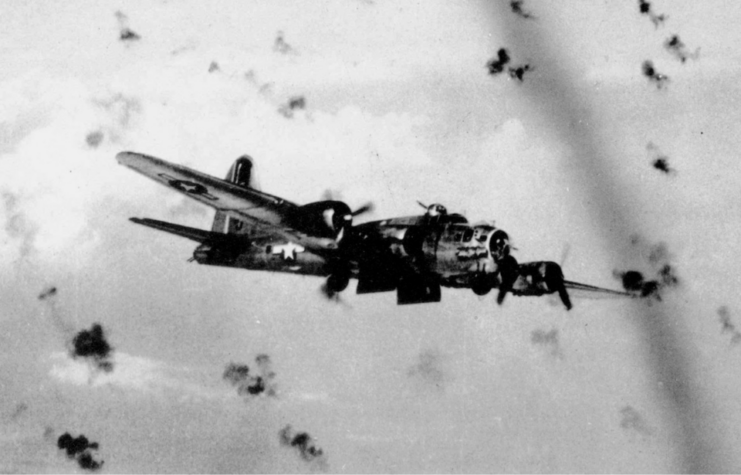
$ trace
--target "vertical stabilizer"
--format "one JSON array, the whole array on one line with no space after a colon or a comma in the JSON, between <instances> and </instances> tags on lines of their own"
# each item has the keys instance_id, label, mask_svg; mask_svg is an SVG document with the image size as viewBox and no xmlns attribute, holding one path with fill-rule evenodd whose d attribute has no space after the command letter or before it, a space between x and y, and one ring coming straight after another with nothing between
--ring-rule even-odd
<instances>
[{"instance_id":1,"label":"vertical stabilizer","mask_svg":"<svg viewBox=\"0 0 741 475\"><path fill-rule=\"evenodd\" d=\"M252 158L246 154L236 159L230 168L226 176L225 180L245 188L259 189L254 176L254 163ZM232 234L245 234L247 230L242 221L229 217L223 212L217 211L214 217L212 228L213 232Z\"/></svg>"}]
</instances>

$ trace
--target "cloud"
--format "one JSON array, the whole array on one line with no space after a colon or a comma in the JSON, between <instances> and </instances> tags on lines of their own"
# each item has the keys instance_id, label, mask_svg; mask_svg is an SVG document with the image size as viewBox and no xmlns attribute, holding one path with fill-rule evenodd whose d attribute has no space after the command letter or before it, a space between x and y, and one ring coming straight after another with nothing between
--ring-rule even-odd
<instances>
[{"instance_id":1,"label":"cloud","mask_svg":"<svg viewBox=\"0 0 741 475\"><path fill-rule=\"evenodd\" d=\"M77 437L72 437L67 431L57 439L57 447L61 450L65 451L68 458L76 460L82 469L93 471L99 470L103 466L104 462L95 460L92 451L97 451L99 447L98 442L90 442L85 436L81 434Z\"/></svg>"},{"instance_id":2,"label":"cloud","mask_svg":"<svg viewBox=\"0 0 741 475\"><path fill-rule=\"evenodd\" d=\"M297 55L298 53L293 47L286 42L284 38L284 34L282 31L278 31L273 45L273 50L278 53L285 55Z\"/></svg>"},{"instance_id":3,"label":"cloud","mask_svg":"<svg viewBox=\"0 0 741 475\"><path fill-rule=\"evenodd\" d=\"M276 193L290 200L306 202L318 199L322 189L331 186L349 191L348 201L365 202L369 196L383 195L388 204L398 206L387 190L405 175L389 172L429 164L424 129L428 122L425 117L405 113L373 114L349 104L335 112L306 111L306 97L296 93L291 82L298 75L322 85L333 80L331 57L297 58L294 65L261 56L219 60L222 74L207 74L202 66L212 61L211 51L172 58L168 68L156 67L145 59L123 66L111 81L102 85L62 76L31 74L19 80L0 82L0 98L9 98L8 126L24 130L1 156L0 168L0 264L8 264L24 257L38 264L52 264L80 268L93 258L100 242L109 237L109 229L92 220L105 205L109 214L117 212L111 203L141 204L157 195L164 209L177 208L186 198L169 192L119 166L112 157L123 149L134 149L190 166L217 176L223 176L234 158L248 151L255 157L262 177L270 177L280 188ZM288 121L275 111L282 108L295 119ZM14 99L21 92L23 100Z\"/></svg>"},{"instance_id":4,"label":"cloud","mask_svg":"<svg viewBox=\"0 0 741 475\"><path fill-rule=\"evenodd\" d=\"M12 411L8 414L0 419L2 422L6 422L13 423L19 421L22 416L28 412L29 408L28 404L24 402L21 402L16 404Z\"/></svg>"},{"instance_id":5,"label":"cloud","mask_svg":"<svg viewBox=\"0 0 741 475\"><path fill-rule=\"evenodd\" d=\"M538 329L531 331L531 342L535 345L543 346L545 348L550 348L550 352L552 356L561 359L563 356L560 346L559 339L558 330L554 328L547 332L544 330Z\"/></svg>"},{"instance_id":6,"label":"cloud","mask_svg":"<svg viewBox=\"0 0 741 475\"><path fill-rule=\"evenodd\" d=\"M440 389L442 388L447 379L444 369L444 363L443 356L438 349L428 349L421 352L418 356L417 362L407 370L407 375L412 378L416 379L426 384L432 385Z\"/></svg>"},{"instance_id":7,"label":"cloud","mask_svg":"<svg viewBox=\"0 0 741 475\"><path fill-rule=\"evenodd\" d=\"M38 231L38 227L28 219L22 210L23 197L4 190L0 196L2 203L2 207L4 222L4 230L9 242L12 241L16 243L17 258L26 258L32 253L34 244Z\"/></svg>"},{"instance_id":8,"label":"cloud","mask_svg":"<svg viewBox=\"0 0 741 475\"><path fill-rule=\"evenodd\" d=\"M621 418L620 425L624 430L633 431L644 436L649 436L653 434L653 430L638 411L629 405L623 407L620 411Z\"/></svg>"},{"instance_id":9,"label":"cloud","mask_svg":"<svg viewBox=\"0 0 741 475\"><path fill-rule=\"evenodd\" d=\"M89 133L86 137L85 140L87 144L90 148L96 148L100 145L104 138L104 135L102 131L98 130Z\"/></svg>"},{"instance_id":10,"label":"cloud","mask_svg":"<svg viewBox=\"0 0 741 475\"><path fill-rule=\"evenodd\" d=\"M50 358L52 364L49 373L52 378L62 383L95 388L116 388L141 394L180 398L181 399L206 399L210 400L226 398L224 393L205 386L195 380L192 373L189 369L175 366L153 359L131 355L118 351L111 360L115 364L116 370L110 373L95 371L86 363L69 358L67 354L60 352L53 353Z\"/></svg>"},{"instance_id":11,"label":"cloud","mask_svg":"<svg viewBox=\"0 0 741 475\"><path fill-rule=\"evenodd\" d=\"M731 333L731 339L730 341L731 345L735 345L741 342L741 332L737 329L735 324L732 322L730 312L727 306L721 306L717 311L721 325L722 325L721 333Z\"/></svg>"}]
</instances>

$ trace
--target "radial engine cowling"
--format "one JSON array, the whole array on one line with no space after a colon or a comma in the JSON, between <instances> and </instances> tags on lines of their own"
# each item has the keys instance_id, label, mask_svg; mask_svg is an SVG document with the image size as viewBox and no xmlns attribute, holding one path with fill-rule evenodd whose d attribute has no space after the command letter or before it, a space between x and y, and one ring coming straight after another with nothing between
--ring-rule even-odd
<instances>
[{"instance_id":1,"label":"radial engine cowling","mask_svg":"<svg viewBox=\"0 0 741 475\"><path fill-rule=\"evenodd\" d=\"M351 227L353 215L351 210L348 205L340 201L327 200L308 204L298 208L290 220L292 227L313 236L325 238L337 239L341 238L343 232Z\"/></svg>"},{"instance_id":2,"label":"radial engine cowling","mask_svg":"<svg viewBox=\"0 0 741 475\"><path fill-rule=\"evenodd\" d=\"M511 248L508 234L504 231L493 226L485 224L481 224L474 227L474 238L480 242L485 244L495 262L499 262L510 255Z\"/></svg>"}]
</instances>

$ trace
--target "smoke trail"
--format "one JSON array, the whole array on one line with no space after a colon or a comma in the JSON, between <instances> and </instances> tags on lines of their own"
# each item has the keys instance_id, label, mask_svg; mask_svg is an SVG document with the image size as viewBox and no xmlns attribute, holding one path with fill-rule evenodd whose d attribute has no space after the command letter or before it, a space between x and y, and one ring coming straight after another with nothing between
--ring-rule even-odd
<instances>
[{"instance_id":1,"label":"smoke trail","mask_svg":"<svg viewBox=\"0 0 741 475\"><path fill-rule=\"evenodd\" d=\"M75 332L73 326L63 318L57 306L57 302L58 289L54 286L48 286L37 296L40 301L45 302L48 313L54 327L59 331L66 342L72 338Z\"/></svg>"},{"instance_id":2,"label":"smoke trail","mask_svg":"<svg viewBox=\"0 0 741 475\"><path fill-rule=\"evenodd\" d=\"M526 46L536 65L548 73L539 76L540 81L522 89L534 111L545 120L546 125L558 134L562 142L571 146L568 166L591 204L590 210L596 230L615 254L614 259L619 262L624 237L641 227L626 205L625 191L618 187L612 176L610 162L615 160L601 138L590 126L599 122L596 113L576 86L580 82L567 71L569 61L564 56L557 37L548 35L539 28L522 28L522 21L516 24L506 21L502 23L511 44ZM690 472L723 472L721 462L711 457L714 435L707 422L701 419L707 410L695 388L702 387L693 383L691 360L680 345L675 318L670 318L661 306L639 306L635 311L644 313L641 318L634 319L643 336L647 362L656 379L665 383L658 387L660 396L674 415L669 422L676 425L675 435L682 459L681 469ZM499 16L504 17L509 13L501 5L497 8Z\"/></svg>"}]
</instances>

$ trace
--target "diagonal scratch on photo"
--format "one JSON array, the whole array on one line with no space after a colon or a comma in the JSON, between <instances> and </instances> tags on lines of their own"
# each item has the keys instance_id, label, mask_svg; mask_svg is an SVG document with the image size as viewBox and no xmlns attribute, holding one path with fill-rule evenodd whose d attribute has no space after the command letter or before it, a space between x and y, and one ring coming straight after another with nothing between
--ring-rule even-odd
<instances>
[{"instance_id":1,"label":"diagonal scratch on photo","mask_svg":"<svg viewBox=\"0 0 741 475\"><path fill-rule=\"evenodd\" d=\"M738 88L741 5L720 0L599 2L523 0L393 2L386 0L131 1L70 0L64 3L8 2L0 60L0 360L0 473L741 473L741 374L741 321L736 236L741 230Z\"/></svg>"}]
</instances>

